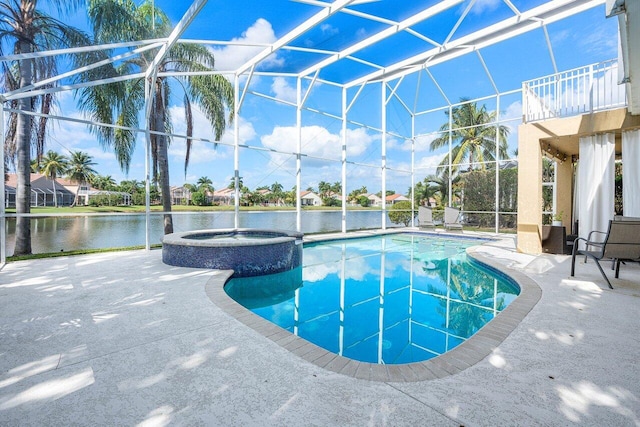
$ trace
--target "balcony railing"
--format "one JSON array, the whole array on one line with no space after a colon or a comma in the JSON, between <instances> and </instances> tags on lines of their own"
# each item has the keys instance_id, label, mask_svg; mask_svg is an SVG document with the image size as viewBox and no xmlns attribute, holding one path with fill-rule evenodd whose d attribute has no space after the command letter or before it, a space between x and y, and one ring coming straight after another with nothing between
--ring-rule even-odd
<instances>
[{"instance_id":1,"label":"balcony railing","mask_svg":"<svg viewBox=\"0 0 640 427\"><path fill-rule=\"evenodd\" d=\"M523 116L524 122L528 122L579 115L594 112L620 108L627 106L625 85L619 84L618 65L617 59L603 62L524 82L523 87Z\"/></svg>"}]
</instances>

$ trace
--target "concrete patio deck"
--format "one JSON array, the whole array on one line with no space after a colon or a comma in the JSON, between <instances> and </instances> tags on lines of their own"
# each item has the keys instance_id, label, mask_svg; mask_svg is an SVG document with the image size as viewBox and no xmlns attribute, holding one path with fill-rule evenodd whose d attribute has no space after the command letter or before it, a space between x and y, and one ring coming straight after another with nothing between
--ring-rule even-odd
<instances>
[{"instance_id":1,"label":"concrete patio deck","mask_svg":"<svg viewBox=\"0 0 640 427\"><path fill-rule=\"evenodd\" d=\"M494 263L523 272L542 289L541 299L503 342L495 347L487 357L453 375L426 381L402 382L368 381L326 370L295 355L229 315L207 297L206 284L224 273L163 265L160 251L119 252L8 263L0 272L0 425L323 425L458 426L541 425L640 426L640 369L636 368L640 349L639 330L640 264L622 266L620 279L611 279L615 290L608 290L593 262L577 265L576 278L569 278L570 257L549 255L532 256L516 253L512 238L480 247L476 252Z\"/></svg>"}]
</instances>

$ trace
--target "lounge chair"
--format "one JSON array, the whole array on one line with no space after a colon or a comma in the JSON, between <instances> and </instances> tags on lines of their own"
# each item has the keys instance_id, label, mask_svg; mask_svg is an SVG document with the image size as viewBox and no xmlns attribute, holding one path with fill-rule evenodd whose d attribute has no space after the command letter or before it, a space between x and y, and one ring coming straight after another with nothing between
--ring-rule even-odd
<instances>
[{"instance_id":1,"label":"lounge chair","mask_svg":"<svg viewBox=\"0 0 640 427\"><path fill-rule=\"evenodd\" d=\"M463 227L461 221L461 217L459 209L449 207L445 207L444 214L444 226L446 230L457 230L462 231Z\"/></svg>"},{"instance_id":2,"label":"lounge chair","mask_svg":"<svg viewBox=\"0 0 640 427\"><path fill-rule=\"evenodd\" d=\"M435 223L433 222L433 218L432 209L429 207L419 206L418 211L418 219L420 228L435 228Z\"/></svg>"},{"instance_id":3,"label":"lounge chair","mask_svg":"<svg viewBox=\"0 0 640 427\"><path fill-rule=\"evenodd\" d=\"M587 239L583 238L577 238L574 242L572 253L571 274L573 278L575 274L575 260L577 255L585 255L585 263L587 258L593 258L602 275L610 288L613 289L611 284L600 264L600 260L607 259L612 260L615 265L615 278L619 278L619 273L620 263L624 261L637 261L640 257L640 221L614 221L609 222L608 232L592 231ZM604 239L602 242L593 240L593 235L604 235ZM578 249L578 245L580 241L585 241L585 249Z\"/></svg>"}]
</instances>

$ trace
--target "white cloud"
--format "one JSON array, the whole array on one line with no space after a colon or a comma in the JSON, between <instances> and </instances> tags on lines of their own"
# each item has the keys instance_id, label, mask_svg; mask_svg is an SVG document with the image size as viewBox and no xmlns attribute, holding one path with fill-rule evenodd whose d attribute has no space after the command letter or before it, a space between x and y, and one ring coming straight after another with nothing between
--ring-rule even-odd
<instances>
[{"instance_id":1,"label":"white cloud","mask_svg":"<svg viewBox=\"0 0 640 427\"><path fill-rule=\"evenodd\" d=\"M415 148L416 152L418 152L430 150L430 143L441 135L437 133L429 134L419 136L415 138Z\"/></svg>"},{"instance_id":2,"label":"white cloud","mask_svg":"<svg viewBox=\"0 0 640 427\"><path fill-rule=\"evenodd\" d=\"M251 58L265 49L265 44L276 42L277 38L270 23L267 20L260 18L239 37L231 39L234 44L212 49L216 60L216 70L229 71L235 70ZM268 58L266 63L271 65L281 63L282 59L278 58L275 54Z\"/></svg>"},{"instance_id":3,"label":"white cloud","mask_svg":"<svg viewBox=\"0 0 640 427\"><path fill-rule=\"evenodd\" d=\"M190 165L201 163L209 163L216 159L227 158L231 155L232 151L227 145L234 145L235 129L233 125L227 128L220 141L222 143L216 148L212 142L208 142L193 140L190 155ZM211 125L205 116L197 106L192 105L193 120L193 136L214 140L213 131ZM170 109L174 134L186 135L186 123L184 119L184 111L183 107L173 106ZM256 134L252 124L240 117L239 120L240 143L245 143L255 138ZM174 139L169 149L169 155L183 160L186 152L186 142L184 138Z\"/></svg>"},{"instance_id":4,"label":"white cloud","mask_svg":"<svg viewBox=\"0 0 640 427\"><path fill-rule=\"evenodd\" d=\"M50 120L49 135L48 133L46 151L52 150L62 154L67 155L74 151L81 151L91 156L94 162L99 163L94 166L98 173L105 175L120 176L124 176L120 169L112 149L108 148L104 149L99 143L96 136L90 131L89 126L85 124L62 120ZM54 114L63 115L70 118L79 119L83 119L81 112L65 113L56 110Z\"/></svg>"},{"instance_id":5,"label":"white cloud","mask_svg":"<svg viewBox=\"0 0 640 427\"><path fill-rule=\"evenodd\" d=\"M323 34L327 35L332 36L339 33L339 29L330 25L325 23L320 26L320 28Z\"/></svg>"},{"instance_id":6,"label":"white cloud","mask_svg":"<svg viewBox=\"0 0 640 427\"><path fill-rule=\"evenodd\" d=\"M509 119L513 119L517 118L521 120L523 111L522 102L520 101L515 101L508 106L504 113L501 113L501 119L504 120Z\"/></svg>"},{"instance_id":7,"label":"white cloud","mask_svg":"<svg viewBox=\"0 0 640 427\"><path fill-rule=\"evenodd\" d=\"M498 8L498 7L502 2L502 0L476 0L476 1L472 10L472 13L481 14L486 12L490 12Z\"/></svg>"},{"instance_id":8,"label":"white cloud","mask_svg":"<svg viewBox=\"0 0 640 427\"><path fill-rule=\"evenodd\" d=\"M435 173L435 170L440 164L444 156L442 154L434 155L416 158L415 165L415 169L420 171L427 170L433 170Z\"/></svg>"},{"instance_id":9,"label":"white cloud","mask_svg":"<svg viewBox=\"0 0 640 427\"><path fill-rule=\"evenodd\" d=\"M293 87L288 84L287 80L283 77L275 77L271 86L271 90L275 95L277 99L295 103L297 99L297 90Z\"/></svg>"},{"instance_id":10,"label":"white cloud","mask_svg":"<svg viewBox=\"0 0 640 427\"><path fill-rule=\"evenodd\" d=\"M310 156L334 159L341 159L342 141L341 134L333 134L323 127L319 126L306 126L301 128L302 134L302 152ZM292 126L290 127L276 126L271 134L262 136L261 139L262 143L265 147L285 152L293 152L297 151L298 129ZM369 135L364 128L347 129L347 156L358 156L365 152L372 143L380 137Z\"/></svg>"}]
</instances>

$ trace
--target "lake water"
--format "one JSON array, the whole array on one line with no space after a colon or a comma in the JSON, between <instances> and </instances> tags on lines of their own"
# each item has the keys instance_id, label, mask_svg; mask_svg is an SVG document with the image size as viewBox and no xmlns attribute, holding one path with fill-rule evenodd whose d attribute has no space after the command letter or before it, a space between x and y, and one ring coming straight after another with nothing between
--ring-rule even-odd
<instances>
[{"instance_id":1,"label":"lake water","mask_svg":"<svg viewBox=\"0 0 640 427\"><path fill-rule=\"evenodd\" d=\"M103 216L93 215L65 217L32 218L31 223L33 253L44 253L76 250L134 246L145 244L145 214ZM201 229L234 228L234 211L216 211L199 213L173 213L174 232L180 232ZM296 230L296 211L241 211L239 218L240 228L260 228L290 230ZM341 211L302 211L302 233L332 232L341 230ZM347 211L347 230L381 228L382 220L381 211ZM162 215L153 214L151 218L151 244L161 243L162 234ZM7 222L7 255L13 254L15 235L15 220L10 218ZM396 227L400 225L391 223L387 217L387 227Z\"/></svg>"}]
</instances>

